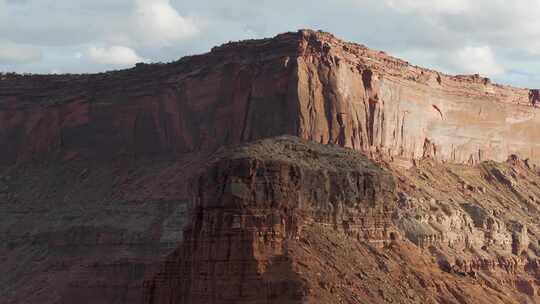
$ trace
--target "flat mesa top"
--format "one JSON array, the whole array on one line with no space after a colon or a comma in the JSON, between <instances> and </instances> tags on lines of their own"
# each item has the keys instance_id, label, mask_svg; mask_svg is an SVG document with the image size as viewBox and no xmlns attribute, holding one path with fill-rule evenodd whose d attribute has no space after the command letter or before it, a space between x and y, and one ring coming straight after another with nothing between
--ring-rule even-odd
<instances>
[{"instance_id":1,"label":"flat mesa top","mask_svg":"<svg viewBox=\"0 0 540 304\"><path fill-rule=\"evenodd\" d=\"M340 147L336 145L322 144L292 136L284 135L276 137L264 139L249 143L218 153L214 157L214 162L222 160L255 159L266 161L273 161L296 165L301 167L315 170L342 171L373 171L382 172L379 166L363 154L351 149Z\"/></svg>"}]
</instances>

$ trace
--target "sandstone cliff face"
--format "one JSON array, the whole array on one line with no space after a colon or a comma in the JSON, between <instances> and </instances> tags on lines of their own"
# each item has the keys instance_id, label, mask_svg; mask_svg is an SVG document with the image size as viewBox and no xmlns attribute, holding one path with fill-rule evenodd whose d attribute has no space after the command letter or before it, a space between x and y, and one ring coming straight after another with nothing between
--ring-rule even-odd
<instances>
[{"instance_id":1,"label":"sandstone cliff face","mask_svg":"<svg viewBox=\"0 0 540 304\"><path fill-rule=\"evenodd\" d=\"M226 144L235 144L252 139L295 132L294 96L295 78L292 65L287 62L298 51L294 35L286 35L273 43L266 41L256 41L216 48L209 54L185 58L175 63L163 65L142 65L130 70L91 75L43 76L15 76L6 75L0 78L0 144L7 149L0 150L0 162L9 163L53 156L68 159L109 159L119 156L147 157L157 155L167 155L177 157L184 153L215 149Z\"/></svg>"},{"instance_id":2,"label":"sandstone cliff face","mask_svg":"<svg viewBox=\"0 0 540 304\"><path fill-rule=\"evenodd\" d=\"M55 155L71 158L75 157L108 158L118 154L141 156L160 154L176 155L283 134L289 134L324 143L332 143L387 157L420 158L426 156L463 163L490 159L504 161L509 154L517 154L535 161L540 160L537 145L540 141L536 131L540 120L536 106L538 92L491 84L489 80L478 76L450 76L412 66L405 62L355 44L343 42L329 34L307 30L279 35L271 39L233 43L215 48L207 54L185 58L175 63L158 65L140 65L130 70L92 75L48 76L31 76L3 75L0 79L0 144L8 148L0 150L0 159L3 163Z\"/></svg>"},{"instance_id":3,"label":"sandstone cliff face","mask_svg":"<svg viewBox=\"0 0 540 304\"><path fill-rule=\"evenodd\" d=\"M357 45L342 42L329 35L314 33L305 33L306 39L302 43L302 52L298 59L300 119L299 136L325 143L334 143L359 150L408 159L427 157L463 163L492 159L502 161L510 154L519 154L523 157L538 160L538 149L536 145L540 139L535 131L539 121L534 90L530 91L495 85L477 75L467 76L448 76L432 71L412 66L402 61Z\"/></svg>"}]
</instances>

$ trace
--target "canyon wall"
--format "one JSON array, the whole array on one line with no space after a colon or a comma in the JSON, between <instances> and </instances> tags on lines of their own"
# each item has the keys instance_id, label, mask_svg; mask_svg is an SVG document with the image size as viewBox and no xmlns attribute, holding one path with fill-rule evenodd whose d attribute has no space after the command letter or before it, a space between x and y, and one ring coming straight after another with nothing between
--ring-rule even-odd
<instances>
[{"instance_id":1,"label":"canyon wall","mask_svg":"<svg viewBox=\"0 0 540 304\"><path fill-rule=\"evenodd\" d=\"M54 155L64 157L107 158L113 155L145 156L159 154L176 155L187 152L215 149L222 146L283 134L295 135L323 143L333 143L382 156L407 159L427 157L464 163L490 159L502 161L512 153L538 162L540 137L535 131L540 123L536 106L537 90L518 89L494 84L479 76L450 76L413 66L403 61L356 44L346 43L326 33L306 31L279 35L274 38L233 43L217 47L207 54L188 57L170 64L140 64L133 69L92 75L25 76L7 74L0 77L0 144L7 148L0 150L0 160L5 163Z\"/></svg>"},{"instance_id":2,"label":"canyon wall","mask_svg":"<svg viewBox=\"0 0 540 304\"><path fill-rule=\"evenodd\" d=\"M294 132L295 117L293 89L296 83L292 66L287 64L287 58L295 56L297 47L294 36L287 35L275 43L257 41L216 48L207 55L187 57L175 63L158 65L140 65L130 70L91 75L32 76L12 75L0 75L0 144L5 148L0 151L0 162L6 163L51 157L60 157L66 159L110 159L117 156L144 157L159 155L168 155L175 158L184 153L215 149L226 144L234 144L253 139Z\"/></svg>"}]
</instances>

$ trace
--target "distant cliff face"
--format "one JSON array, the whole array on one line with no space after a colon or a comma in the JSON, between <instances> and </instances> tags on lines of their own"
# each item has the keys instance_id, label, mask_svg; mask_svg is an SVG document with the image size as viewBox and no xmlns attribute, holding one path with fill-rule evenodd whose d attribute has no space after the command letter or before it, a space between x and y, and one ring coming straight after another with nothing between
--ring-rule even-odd
<instances>
[{"instance_id":1,"label":"distant cliff face","mask_svg":"<svg viewBox=\"0 0 540 304\"><path fill-rule=\"evenodd\" d=\"M314 33L305 33L305 39L302 43L303 52L298 58L298 91L300 110L300 136L325 143L330 142L364 151L375 152L384 156L401 157L408 159L427 157L458 162L475 162L488 159L503 160L513 153L539 161L540 157L536 145L540 141L540 137L535 131L540 121L538 109L533 107L538 97L535 90L528 91L491 84L489 80L476 75L468 76L448 76L432 71L412 66L402 61L357 45L342 42L329 35Z\"/></svg>"},{"instance_id":2,"label":"distant cliff face","mask_svg":"<svg viewBox=\"0 0 540 304\"><path fill-rule=\"evenodd\" d=\"M419 158L428 156L439 159L460 162L474 162L487 159L504 160L511 153L540 162L540 135L535 131L540 124L536 103L539 99L537 90L523 90L491 84L488 79L477 76L449 76L412 66L405 62L355 44L343 42L326 33L307 31L279 35L271 39L233 43L215 48L207 54L185 58L175 63L160 65L141 65L129 70L92 75L44 76L21 76L5 75L0 78L0 143L5 149L0 150L0 161L5 163L53 155L68 158L106 158L121 154L140 156L158 154L177 154L202 150L283 134L294 135L324 143L334 143L386 157Z\"/></svg>"}]
</instances>

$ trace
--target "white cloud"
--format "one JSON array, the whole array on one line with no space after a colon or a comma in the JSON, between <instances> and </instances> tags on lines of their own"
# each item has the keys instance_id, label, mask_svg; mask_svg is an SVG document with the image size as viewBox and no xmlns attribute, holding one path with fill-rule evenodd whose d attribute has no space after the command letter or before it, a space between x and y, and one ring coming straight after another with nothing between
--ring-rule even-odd
<instances>
[{"instance_id":1,"label":"white cloud","mask_svg":"<svg viewBox=\"0 0 540 304\"><path fill-rule=\"evenodd\" d=\"M464 73L473 74L478 73L485 76L497 76L502 74L506 71L503 66L497 63L492 50L489 46L483 46L477 47L467 46L458 50L454 54L449 55L448 62L450 66L460 73Z\"/></svg>"},{"instance_id":2,"label":"white cloud","mask_svg":"<svg viewBox=\"0 0 540 304\"><path fill-rule=\"evenodd\" d=\"M138 62L145 61L132 49L124 46L120 46L102 47L91 46L87 50L85 55L91 62L100 64L115 65L132 65ZM76 54L75 57L76 57L81 54Z\"/></svg>"},{"instance_id":3,"label":"white cloud","mask_svg":"<svg viewBox=\"0 0 540 304\"><path fill-rule=\"evenodd\" d=\"M414 63L446 73L451 74L480 74L484 76L495 77L500 76L507 72L504 66L497 59L491 47L487 46L467 46L459 48L446 50L413 49L405 52L401 52L396 55L399 57L404 58Z\"/></svg>"},{"instance_id":4,"label":"white cloud","mask_svg":"<svg viewBox=\"0 0 540 304\"><path fill-rule=\"evenodd\" d=\"M0 64L22 64L34 62L42 60L42 55L41 51L37 48L31 46L25 45L16 44L12 42L8 41L4 41L0 40Z\"/></svg>"},{"instance_id":5,"label":"white cloud","mask_svg":"<svg viewBox=\"0 0 540 304\"><path fill-rule=\"evenodd\" d=\"M318 1L316 6L312 0L289 0L259 1L256 6L249 0L201 1L163 0L0 0L0 41L8 41L40 50L46 60L25 65L16 63L0 64L0 69L24 72L48 72L53 68L68 72L87 72L118 67L117 62L134 62L142 56L153 61L171 61L185 55L207 51L213 46L232 40L267 37L283 32L304 28L320 29L332 32L343 39L361 43L373 48L404 56L411 63L443 70L450 73L479 73L495 75L494 81L530 86L535 85L540 77L540 23L537 15L540 10L540 0L364 0ZM119 52L104 46L121 46L131 49L120 56L112 56ZM99 46L92 61L87 46ZM96 65L95 61L116 63ZM74 55L81 52L80 59Z\"/></svg>"},{"instance_id":6,"label":"white cloud","mask_svg":"<svg viewBox=\"0 0 540 304\"><path fill-rule=\"evenodd\" d=\"M470 9L470 5L471 1L463 0L384 0L387 5L395 9L401 10L407 12L434 13L458 13L463 12Z\"/></svg>"},{"instance_id":7,"label":"white cloud","mask_svg":"<svg viewBox=\"0 0 540 304\"><path fill-rule=\"evenodd\" d=\"M167 46L183 38L192 37L200 32L193 20L180 15L176 9L172 7L169 0L136 0L134 12L132 16L136 35L133 35L137 41L145 45L163 46Z\"/></svg>"}]
</instances>

